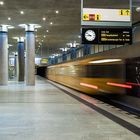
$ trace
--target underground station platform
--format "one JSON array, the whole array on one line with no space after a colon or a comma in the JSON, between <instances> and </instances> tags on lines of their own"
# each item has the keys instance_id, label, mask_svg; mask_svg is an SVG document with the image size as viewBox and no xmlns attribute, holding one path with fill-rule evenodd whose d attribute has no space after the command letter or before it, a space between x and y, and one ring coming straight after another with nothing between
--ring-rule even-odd
<instances>
[{"instance_id":1,"label":"underground station platform","mask_svg":"<svg viewBox=\"0 0 140 140\"><path fill-rule=\"evenodd\" d=\"M46 78L36 77L36 86L26 86L22 83L18 84L12 81L10 82L8 87L1 87L0 90L0 140L64 140L120 140L140 140L140 121L139 116L129 113L121 109L99 100L86 95L74 90L45 79Z\"/></svg>"},{"instance_id":2,"label":"underground station platform","mask_svg":"<svg viewBox=\"0 0 140 140\"><path fill-rule=\"evenodd\" d=\"M140 0L37 0L0 0L0 140L140 140L140 17Z\"/></svg>"}]
</instances>

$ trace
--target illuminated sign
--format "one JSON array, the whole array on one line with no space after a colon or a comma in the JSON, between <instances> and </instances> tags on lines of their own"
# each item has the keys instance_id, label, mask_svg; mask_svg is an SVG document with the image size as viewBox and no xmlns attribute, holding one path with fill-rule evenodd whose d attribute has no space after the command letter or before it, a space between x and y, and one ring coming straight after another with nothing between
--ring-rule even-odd
<instances>
[{"instance_id":1,"label":"illuminated sign","mask_svg":"<svg viewBox=\"0 0 140 140\"><path fill-rule=\"evenodd\" d=\"M101 15L99 14L83 14L83 21L101 21Z\"/></svg>"},{"instance_id":2,"label":"illuminated sign","mask_svg":"<svg viewBox=\"0 0 140 140\"><path fill-rule=\"evenodd\" d=\"M82 31L82 44L102 44L106 45L104 44L111 45L119 45L132 44L132 29L130 28L83 28Z\"/></svg>"},{"instance_id":3,"label":"illuminated sign","mask_svg":"<svg viewBox=\"0 0 140 140\"><path fill-rule=\"evenodd\" d=\"M47 64L48 62L48 58L42 58L40 61L41 64Z\"/></svg>"},{"instance_id":4,"label":"illuminated sign","mask_svg":"<svg viewBox=\"0 0 140 140\"><path fill-rule=\"evenodd\" d=\"M119 11L120 15L121 16L131 16L131 13L129 9L122 9Z\"/></svg>"},{"instance_id":5,"label":"illuminated sign","mask_svg":"<svg viewBox=\"0 0 140 140\"><path fill-rule=\"evenodd\" d=\"M86 21L97 21L95 22L99 21L116 22L130 22L131 20L131 13L130 9L105 9L89 8L83 8L82 15L83 13L83 19L81 20ZM91 17L93 18L90 18Z\"/></svg>"}]
</instances>

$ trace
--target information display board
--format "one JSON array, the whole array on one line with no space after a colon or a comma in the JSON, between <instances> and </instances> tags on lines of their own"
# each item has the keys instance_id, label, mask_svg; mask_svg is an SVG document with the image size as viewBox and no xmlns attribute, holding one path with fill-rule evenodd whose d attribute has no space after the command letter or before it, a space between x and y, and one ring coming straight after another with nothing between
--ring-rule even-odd
<instances>
[{"instance_id":1,"label":"information display board","mask_svg":"<svg viewBox=\"0 0 140 140\"><path fill-rule=\"evenodd\" d=\"M93 21L97 22L104 21L119 22L130 22L131 20L131 14L130 9L103 9L87 8L83 8L83 13L82 20L85 21Z\"/></svg>"},{"instance_id":2,"label":"information display board","mask_svg":"<svg viewBox=\"0 0 140 140\"><path fill-rule=\"evenodd\" d=\"M108 45L106 44L111 45L119 45L132 44L132 28L83 28L82 31L82 44L97 44L102 45L100 44Z\"/></svg>"},{"instance_id":3,"label":"information display board","mask_svg":"<svg viewBox=\"0 0 140 140\"><path fill-rule=\"evenodd\" d=\"M110 6L103 6L102 3L100 8L98 0L81 0L81 25L84 26L106 26L111 27L109 26L120 27L131 27L132 25L132 0L127 0L120 6L121 2L121 0L118 1L119 4L116 4L115 7L112 2L108 0L107 1ZM118 0L115 0L116 2L117 3L117 1Z\"/></svg>"}]
</instances>

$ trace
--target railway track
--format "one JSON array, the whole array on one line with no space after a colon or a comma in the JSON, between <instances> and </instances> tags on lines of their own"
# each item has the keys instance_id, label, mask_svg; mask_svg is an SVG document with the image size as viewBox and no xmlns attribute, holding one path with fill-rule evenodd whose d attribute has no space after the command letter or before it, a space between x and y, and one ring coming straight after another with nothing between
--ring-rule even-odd
<instances>
[{"instance_id":1,"label":"railway track","mask_svg":"<svg viewBox=\"0 0 140 140\"><path fill-rule=\"evenodd\" d=\"M107 96L106 94L100 93L100 97L99 95L88 95L84 93L82 93L83 94L94 98L101 101L111 105L118 108L123 110L129 113L137 116L140 117L140 109L139 107L135 107L131 105L128 103L123 102L119 100L120 99L119 97L115 95L111 95ZM67 93L72 95L73 94L72 91L76 91L76 92L81 94L81 93L81 92L76 90L63 85L62 84L50 81L49 81L50 83L54 85L54 86ZM76 96L78 97L78 95L73 95ZM71 90L66 90L69 89Z\"/></svg>"}]
</instances>

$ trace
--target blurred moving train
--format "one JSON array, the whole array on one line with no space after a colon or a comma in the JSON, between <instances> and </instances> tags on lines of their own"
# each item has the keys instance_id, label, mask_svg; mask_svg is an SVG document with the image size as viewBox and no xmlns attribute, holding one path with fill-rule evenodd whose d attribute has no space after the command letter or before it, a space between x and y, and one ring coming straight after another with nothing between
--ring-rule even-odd
<instances>
[{"instance_id":1,"label":"blurred moving train","mask_svg":"<svg viewBox=\"0 0 140 140\"><path fill-rule=\"evenodd\" d=\"M55 65L49 66L48 66L47 70L47 74L46 74L48 79L66 86L77 90L88 94L102 94L100 93L109 94L127 94L135 96L140 97L140 85L138 82L140 75L140 67L138 67L139 61L140 63L140 58L139 58L132 59L128 59L124 60L118 59L103 59L99 61L93 61L86 59L83 61L73 61Z\"/></svg>"},{"instance_id":2,"label":"blurred moving train","mask_svg":"<svg viewBox=\"0 0 140 140\"><path fill-rule=\"evenodd\" d=\"M131 88L131 85L129 85L125 84L125 68L124 63L123 61L114 59L110 60L113 62L109 62L109 59L105 59L102 61L108 61L105 63L98 63L100 62L94 63L97 61L84 62L78 61L74 62L70 62L56 65L50 66L48 67L47 71L47 75L48 79L59 83L74 89L90 94L99 94L102 92L106 93L107 94L122 94L126 92L126 88ZM115 62L114 60L115 60L117 61Z\"/></svg>"}]
</instances>

